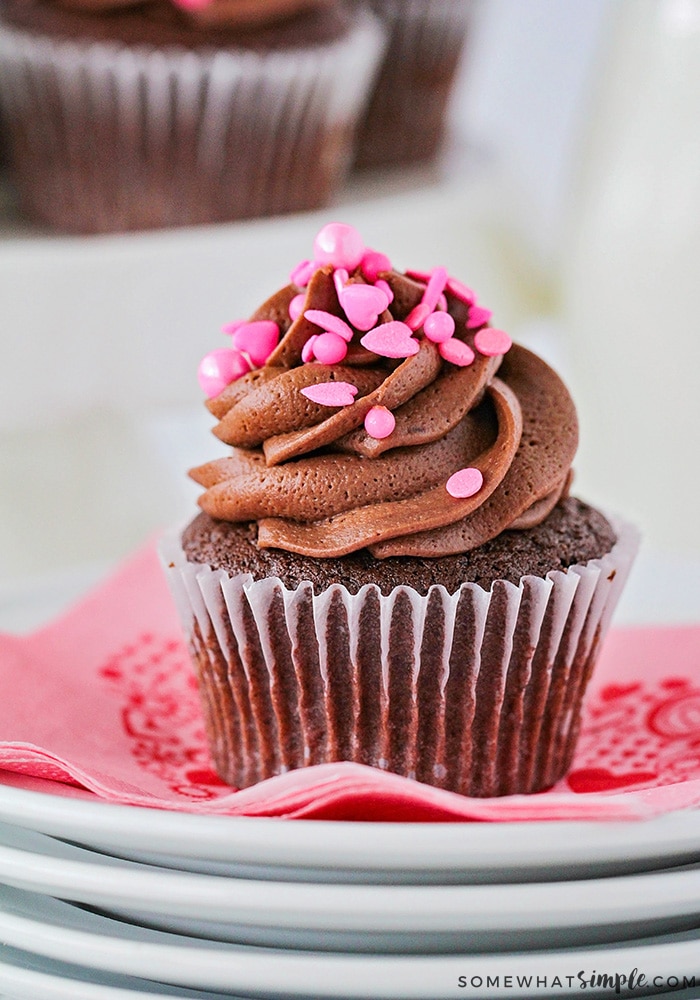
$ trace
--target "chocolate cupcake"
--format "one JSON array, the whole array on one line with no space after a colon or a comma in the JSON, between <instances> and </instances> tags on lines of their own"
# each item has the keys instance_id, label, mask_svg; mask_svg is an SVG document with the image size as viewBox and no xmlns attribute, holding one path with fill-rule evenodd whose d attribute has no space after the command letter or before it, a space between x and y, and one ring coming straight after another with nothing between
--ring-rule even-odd
<instances>
[{"instance_id":1,"label":"chocolate cupcake","mask_svg":"<svg viewBox=\"0 0 700 1000\"><path fill-rule=\"evenodd\" d=\"M385 41L382 28L369 12L354 12L335 0L210 0L181 6L162 0L0 0L0 103L6 126L12 178L24 213L35 221L64 230L88 233L198 224L313 209L330 203L350 167L355 130Z\"/></svg>"},{"instance_id":2,"label":"chocolate cupcake","mask_svg":"<svg viewBox=\"0 0 700 1000\"><path fill-rule=\"evenodd\" d=\"M387 29L389 42L360 127L357 141L356 164L357 168L382 168L431 162L438 155L446 136L448 108L458 68L463 55L473 10L473 0L370 0L371 7Z\"/></svg>"},{"instance_id":3,"label":"chocolate cupcake","mask_svg":"<svg viewBox=\"0 0 700 1000\"><path fill-rule=\"evenodd\" d=\"M289 282L248 320L231 324L233 346L207 355L199 371L219 437L232 452L191 472L203 489L200 514L181 534L164 542L163 556L197 669L214 764L223 779L239 788L290 769L335 760L354 760L471 796L540 791L564 776L574 753L583 695L637 545L635 530L568 495L577 440L576 411L565 386L547 364L494 327L471 291L439 266L429 273L398 272L382 254L366 249L352 228L331 223L316 238L313 261L296 266Z\"/></svg>"}]
</instances>

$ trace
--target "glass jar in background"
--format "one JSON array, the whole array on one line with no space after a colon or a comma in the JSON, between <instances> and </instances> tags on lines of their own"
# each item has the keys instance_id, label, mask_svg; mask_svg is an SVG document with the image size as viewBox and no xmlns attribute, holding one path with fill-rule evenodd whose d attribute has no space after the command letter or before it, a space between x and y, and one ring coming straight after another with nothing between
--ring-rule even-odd
<instances>
[{"instance_id":1,"label":"glass jar in background","mask_svg":"<svg viewBox=\"0 0 700 1000\"><path fill-rule=\"evenodd\" d=\"M622 0L612 6L609 43L598 78L589 134L583 149L570 236L562 254L562 313L573 363L572 380L582 423L576 492L596 497L636 518L650 547L700 560L700 322L697 315L700 298L700 0Z\"/></svg>"}]
</instances>

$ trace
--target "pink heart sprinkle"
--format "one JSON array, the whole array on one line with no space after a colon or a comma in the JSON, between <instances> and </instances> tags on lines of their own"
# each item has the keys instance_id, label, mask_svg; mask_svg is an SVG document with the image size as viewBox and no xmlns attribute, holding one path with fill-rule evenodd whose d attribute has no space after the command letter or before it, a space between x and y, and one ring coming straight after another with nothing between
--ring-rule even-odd
<instances>
[{"instance_id":1,"label":"pink heart sprinkle","mask_svg":"<svg viewBox=\"0 0 700 1000\"><path fill-rule=\"evenodd\" d=\"M375 281L375 286L385 292L387 296L389 305L394 299L394 294L391 288L387 282L383 279L379 279Z\"/></svg>"},{"instance_id":2,"label":"pink heart sprinkle","mask_svg":"<svg viewBox=\"0 0 700 1000\"><path fill-rule=\"evenodd\" d=\"M387 408L383 406L374 406L368 412L364 421L364 426L367 433L370 437L380 440L390 436L394 429L396 424L395 418L392 412Z\"/></svg>"},{"instance_id":3,"label":"pink heart sprinkle","mask_svg":"<svg viewBox=\"0 0 700 1000\"><path fill-rule=\"evenodd\" d=\"M362 273L367 280L372 283L376 283L380 273L386 272L392 270L392 265L390 259L384 254L374 250L366 250L361 262Z\"/></svg>"},{"instance_id":4,"label":"pink heart sprinkle","mask_svg":"<svg viewBox=\"0 0 700 1000\"><path fill-rule=\"evenodd\" d=\"M488 309L475 305L471 305L469 311L468 319L466 325L466 329L477 329L483 326L491 319L492 311Z\"/></svg>"},{"instance_id":5,"label":"pink heart sprinkle","mask_svg":"<svg viewBox=\"0 0 700 1000\"><path fill-rule=\"evenodd\" d=\"M460 367L466 367L473 363L475 355L472 349L465 343L453 337L439 344L438 348L440 355L445 360Z\"/></svg>"},{"instance_id":6,"label":"pink heart sprinkle","mask_svg":"<svg viewBox=\"0 0 700 1000\"><path fill-rule=\"evenodd\" d=\"M302 348L301 353L301 360L306 363L311 362L314 358L314 345L319 335L311 335Z\"/></svg>"},{"instance_id":7,"label":"pink heart sprinkle","mask_svg":"<svg viewBox=\"0 0 700 1000\"><path fill-rule=\"evenodd\" d=\"M353 339L354 332L350 326L341 318L323 310L317 310L309 309L304 314L306 319L318 326L323 330L334 333L341 337L349 343Z\"/></svg>"},{"instance_id":8,"label":"pink heart sprinkle","mask_svg":"<svg viewBox=\"0 0 700 1000\"><path fill-rule=\"evenodd\" d=\"M336 292L339 298L341 292L349 278L349 274L347 270L343 268L336 268L333 273L333 280Z\"/></svg>"},{"instance_id":9,"label":"pink heart sprinkle","mask_svg":"<svg viewBox=\"0 0 700 1000\"><path fill-rule=\"evenodd\" d=\"M405 320L406 325L413 331L418 330L424 323L433 310L427 303L421 302L411 310Z\"/></svg>"},{"instance_id":10,"label":"pink heart sprinkle","mask_svg":"<svg viewBox=\"0 0 700 1000\"><path fill-rule=\"evenodd\" d=\"M481 488L483 484L483 476L480 470L474 467L467 467L456 472L449 478L446 484L447 493L456 498L467 498L476 494Z\"/></svg>"},{"instance_id":11,"label":"pink heart sprinkle","mask_svg":"<svg viewBox=\"0 0 700 1000\"><path fill-rule=\"evenodd\" d=\"M348 346L346 340L334 332L324 332L315 338L313 349L314 356L320 363L329 365L336 364L342 361L347 356Z\"/></svg>"},{"instance_id":12,"label":"pink heart sprinkle","mask_svg":"<svg viewBox=\"0 0 700 1000\"><path fill-rule=\"evenodd\" d=\"M389 303L385 292L373 285L356 283L346 285L342 290L339 297L340 303L350 323L357 329L361 331L370 331L377 322L379 316L387 307Z\"/></svg>"},{"instance_id":13,"label":"pink heart sprinkle","mask_svg":"<svg viewBox=\"0 0 700 1000\"><path fill-rule=\"evenodd\" d=\"M422 302L429 306L431 312L435 309L447 283L448 275L446 268L442 267L437 267L431 272L426 289L422 298Z\"/></svg>"},{"instance_id":14,"label":"pink heart sprinkle","mask_svg":"<svg viewBox=\"0 0 700 1000\"><path fill-rule=\"evenodd\" d=\"M208 398L213 398L217 396L230 384L247 373L250 369L249 363L239 351L231 348L222 348L210 352L203 357L198 369L198 380L201 388Z\"/></svg>"},{"instance_id":15,"label":"pink heart sprinkle","mask_svg":"<svg viewBox=\"0 0 700 1000\"><path fill-rule=\"evenodd\" d=\"M433 312L427 318L424 323L424 331L426 338L436 343L442 343L448 340L453 336L455 329L455 322L452 316L446 312Z\"/></svg>"},{"instance_id":16,"label":"pink heart sprinkle","mask_svg":"<svg viewBox=\"0 0 700 1000\"><path fill-rule=\"evenodd\" d=\"M313 274L318 266L315 261L304 260L297 265L292 271L290 275L290 283L304 288L309 282Z\"/></svg>"},{"instance_id":17,"label":"pink heart sprinkle","mask_svg":"<svg viewBox=\"0 0 700 1000\"><path fill-rule=\"evenodd\" d=\"M233 336L233 344L235 348L246 353L254 366L262 366L277 345L280 333L278 325L272 321L262 320L248 323L237 329Z\"/></svg>"},{"instance_id":18,"label":"pink heart sprinkle","mask_svg":"<svg viewBox=\"0 0 700 1000\"><path fill-rule=\"evenodd\" d=\"M476 303L476 294L467 286L455 278L449 277L447 284L447 289L455 298L470 306Z\"/></svg>"},{"instance_id":19,"label":"pink heart sprinkle","mask_svg":"<svg viewBox=\"0 0 700 1000\"><path fill-rule=\"evenodd\" d=\"M303 310L304 304L306 297L304 293L300 293L291 300L289 306L289 316L292 321L296 320Z\"/></svg>"},{"instance_id":20,"label":"pink heart sprinkle","mask_svg":"<svg viewBox=\"0 0 700 1000\"><path fill-rule=\"evenodd\" d=\"M242 319L225 324L222 328L222 332L226 334L232 335L240 328L245 325L249 321Z\"/></svg>"},{"instance_id":21,"label":"pink heart sprinkle","mask_svg":"<svg viewBox=\"0 0 700 1000\"><path fill-rule=\"evenodd\" d=\"M491 357L499 355L504 355L512 347L512 341L509 335L505 331L494 328L483 328L476 333L474 340L475 347L481 354Z\"/></svg>"},{"instance_id":22,"label":"pink heart sprinkle","mask_svg":"<svg viewBox=\"0 0 700 1000\"><path fill-rule=\"evenodd\" d=\"M300 389L301 393L314 402L327 406L346 406L354 403L354 397L358 391L358 387L343 381L331 381L310 386Z\"/></svg>"},{"instance_id":23,"label":"pink heart sprinkle","mask_svg":"<svg viewBox=\"0 0 700 1000\"><path fill-rule=\"evenodd\" d=\"M391 321L376 327L364 335L360 342L367 349L381 356L396 358L409 357L419 352L419 342L413 338L411 328L401 321Z\"/></svg>"}]
</instances>

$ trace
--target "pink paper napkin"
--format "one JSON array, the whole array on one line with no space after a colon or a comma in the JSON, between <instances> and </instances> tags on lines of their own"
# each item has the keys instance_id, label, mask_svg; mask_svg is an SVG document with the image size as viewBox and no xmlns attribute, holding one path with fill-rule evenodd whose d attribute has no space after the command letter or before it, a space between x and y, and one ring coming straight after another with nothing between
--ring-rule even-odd
<instances>
[{"instance_id":1,"label":"pink paper napkin","mask_svg":"<svg viewBox=\"0 0 700 1000\"><path fill-rule=\"evenodd\" d=\"M148 545L60 619L25 638L0 633L0 769L0 784L127 804L198 813L353 820L416 821L602 819L637 818L700 805L700 626L612 630L590 689L577 756L569 777L545 793L485 800L468 798L358 764L334 763L293 771L238 792L222 784L211 769L193 673L154 545Z\"/></svg>"}]
</instances>

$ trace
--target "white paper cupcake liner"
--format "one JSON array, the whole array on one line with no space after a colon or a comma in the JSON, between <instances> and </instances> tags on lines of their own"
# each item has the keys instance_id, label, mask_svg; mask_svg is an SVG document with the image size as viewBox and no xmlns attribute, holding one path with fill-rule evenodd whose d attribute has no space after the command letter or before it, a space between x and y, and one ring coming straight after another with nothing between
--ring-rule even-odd
<instances>
[{"instance_id":1,"label":"white paper cupcake liner","mask_svg":"<svg viewBox=\"0 0 700 1000\"><path fill-rule=\"evenodd\" d=\"M575 748L583 696L601 644L638 547L637 529L610 517L618 540L607 556L539 577L527 576L517 585L497 580L489 591L467 582L452 596L441 586L432 586L425 597L404 585L385 595L374 585L364 586L355 596L337 584L314 596L310 582L288 591L277 577L258 581L187 561L177 534L163 539L161 554L197 670L215 767L228 783L241 788L290 769L337 760L350 760L381 768L466 795L486 796L531 792L552 786L569 768Z\"/></svg>"},{"instance_id":2,"label":"white paper cupcake liner","mask_svg":"<svg viewBox=\"0 0 700 1000\"><path fill-rule=\"evenodd\" d=\"M472 17L473 0L369 0L371 7L382 20L388 32L389 44L359 132L356 162L359 167L379 167L431 160L437 153L442 143L447 123L447 108Z\"/></svg>"},{"instance_id":3,"label":"white paper cupcake liner","mask_svg":"<svg viewBox=\"0 0 700 1000\"><path fill-rule=\"evenodd\" d=\"M231 49L187 50L52 38L12 28L0 20L0 109L7 126L8 153L22 208L30 217L67 230L93 232L205 223L317 208L327 204L341 186L351 163L353 138L384 46L384 29L369 12L361 12L344 38L324 46L257 52Z\"/></svg>"}]
</instances>

